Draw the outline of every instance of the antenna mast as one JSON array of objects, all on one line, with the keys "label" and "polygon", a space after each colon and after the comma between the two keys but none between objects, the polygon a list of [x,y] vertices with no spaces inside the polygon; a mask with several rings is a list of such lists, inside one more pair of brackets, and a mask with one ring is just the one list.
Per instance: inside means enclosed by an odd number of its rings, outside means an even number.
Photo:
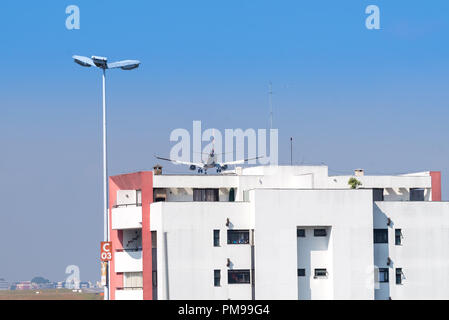
[{"label": "antenna mast", "polygon": [[272,84],[270,80],[269,85],[269,98],[270,114],[270,131],[272,128],[273,116],[272,99]]},{"label": "antenna mast", "polygon": [[293,139],[294,138],[290,137],[290,145],[291,149],[290,147],[291,151],[290,149],[291,153],[291,158],[290,156],[291,160],[290,158],[291,167],[293,164],[293,160],[291,159],[293,159],[292,155],[293,147]]}]

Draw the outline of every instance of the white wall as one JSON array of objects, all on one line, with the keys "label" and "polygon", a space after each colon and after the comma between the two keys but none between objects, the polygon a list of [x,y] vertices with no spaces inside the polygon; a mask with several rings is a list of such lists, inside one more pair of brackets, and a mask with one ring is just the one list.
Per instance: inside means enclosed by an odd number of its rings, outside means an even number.
[{"label": "white wall", "polygon": [[[231,223],[230,227],[236,229],[250,229],[249,204],[236,202],[194,202],[182,203],[159,202],[151,204],[151,231],[157,231],[157,243],[158,299],[190,299],[251,299],[251,286],[247,284],[227,284],[227,258],[231,260],[233,269],[251,269],[251,254],[250,245],[227,245],[227,235],[226,218],[229,218]],[[213,247],[213,229],[220,229],[220,247]],[[214,269],[221,269],[221,287],[214,287]],[[166,233],[167,243],[167,251],[165,246],[164,233]],[[167,278],[166,261],[168,261],[168,282]]]},{"label": "white wall", "polygon": [[120,229],[124,230],[125,229],[132,229],[141,228],[142,224],[142,206],[128,206],[126,207],[112,208],[112,214],[111,227],[115,230]]},{"label": "white wall", "polygon": [[[330,227],[322,226],[307,227],[299,226],[298,229],[305,229],[305,237],[297,237],[297,268],[305,269],[305,276],[298,276],[298,299],[302,300],[333,299],[333,293],[332,242],[330,241],[332,235]],[[327,270],[328,276],[324,278],[314,278],[314,270],[323,268]],[[325,237],[318,237],[314,236],[314,229],[325,229],[327,234]]]},{"label": "white wall", "polygon": [[143,300],[143,290],[116,290],[115,293],[115,299],[118,300]]},{"label": "white wall", "polygon": [[114,252],[115,270],[113,270],[117,273],[124,272],[143,272],[142,257],[142,251],[123,251],[121,252]]},{"label": "white wall", "polygon": [[137,191],[135,190],[117,190],[116,206],[117,205],[125,205],[138,204],[137,197]]},{"label": "white wall", "polygon": [[[255,299],[301,299],[301,283],[297,276],[297,269],[305,258],[302,251],[312,259],[308,275],[313,276],[314,265],[326,264],[329,274],[328,279],[309,279],[310,298],[340,299],[407,298],[449,298],[449,249],[449,209],[447,203],[417,202],[375,202],[379,206],[373,210],[372,189],[349,190],[347,182],[351,176],[328,177],[327,166],[272,166],[247,168],[236,175],[163,175],[154,177],[154,188],[171,188],[173,193],[167,197],[167,201],[189,201],[185,202],[160,202],[151,204],[151,229],[158,232],[157,266],[158,270],[158,299],[251,299],[251,284],[227,284],[227,258],[231,259],[233,269],[251,269],[251,251],[249,245],[226,245],[226,218],[230,219],[233,229],[255,229]],[[409,188],[426,188],[426,200],[430,199],[431,181],[429,176],[416,174],[407,176],[370,176],[356,177],[363,182],[363,188],[385,188],[385,200],[408,200]],[[306,228],[325,227],[331,230],[326,249],[316,249],[315,243],[300,243],[296,237],[296,229],[301,226]],[[383,268],[389,256],[393,261],[393,268],[402,266],[406,278],[403,285],[396,286],[394,269],[390,269],[390,284],[380,284],[381,289],[374,291],[374,263]],[[192,202],[191,188],[220,188],[220,201],[226,201],[230,187],[237,189],[236,202]],[[392,218],[394,225],[390,230],[390,245],[373,245],[373,228],[385,226],[387,216]],[[400,247],[394,246],[394,226],[403,230],[404,244]],[[213,247],[213,229],[219,229],[221,234],[221,247]],[[214,269],[221,269],[221,287],[213,287]],[[242,203],[244,191],[248,195]]]},{"label": "white wall", "polygon": [[[392,225],[388,227],[389,233],[388,245],[382,245],[383,247],[377,251],[375,263],[381,266],[385,265],[385,257],[389,256],[393,262],[390,271],[389,291],[392,299],[449,299],[449,203],[445,202],[384,202],[375,202],[374,213],[374,228],[387,228],[387,218],[391,219]],[[402,285],[395,285],[395,268],[402,268],[405,277]],[[394,237],[396,228],[402,229],[403,237],[401,246],[396,246]],[[379,298],[388,298],[387,293],[388,287],[383,286],[378,294]]]},{"label": "white wall", "polygon": [[328,186],[330,188],[348,188],[348,182],[350,178],[354,177],[362,183],[362,188],[392,188],[396,189],[401,188],[431,188],[431,177],[427,175],[428,176],[409,176],[405,175],[399,176],[372,176],[366,175],[364,176],[330,176]]},{"label": "white wall", "polygon": [[374,266],[372,236],[373,223],[372,218],[372,190],[253,190],[250,198],[254,200],[255,242],[255,255],[256,299],[298,299],[297,268],[297,245],[296,232],[297,226],[327,226],[332,227],[332,278],[326,281],[333,281],[333,299],[374,299],[373,270]]}]

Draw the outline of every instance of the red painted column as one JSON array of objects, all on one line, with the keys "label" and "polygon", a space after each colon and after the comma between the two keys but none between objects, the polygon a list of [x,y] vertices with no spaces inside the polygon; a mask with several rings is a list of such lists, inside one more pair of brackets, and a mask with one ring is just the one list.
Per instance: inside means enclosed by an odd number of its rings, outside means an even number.
[{"label": "red painted column", "polygon": [[441,201],[442,197],[441,190],[441,172],[439,171],[431,171],[430,174],[431,178],[432,194],[432,201]]},{"label": "red painted column", "polygon": [[117,186],[112,177],[110,177],[109,180],[109,229],[109,238],[112,243],[113,257],[109,264],[110,268],[109,269],[110,274],[109,278],[110,284],[110,299],[115,301],[115,292],[117,287],[123,287],[123,273],[114,273],[115,267],[115,250],[123,248],[123,232],[120,230],[112,230],[111,224],[112,218],[112,207],[116,204],[117,190],[121,189]]},{"label": "red painted column", "polygon": [[152,245],[151,241],[150,218],[150,205],[153,201],[153,172],[142,172],[142,183],[141,187],[142,193],[142,245],[143,253],[142,251],[143,273],[143,300],[152,300]]},{"label": "red painted column", "polygon": [[[117,190],[141,190],[142,196],[142,252],[143,274],[143,296],[145,300],[152,300],[152,250],[150,226],[150,205],[153,201],[153,172],[149,171],[127,174],[113,176],[109,178],[109,215],[110,227],[109,225],[110,238],[113,243],[113,250],[123,248],[122,240],[123,236],[122,230],[112,230],[111,224],[112,218],[112,208],[116,204]],[[110,264],[110,298],[115,300],[115,292],[117,287],[123,287],[123,275],[114,272],[114,258]]]}]

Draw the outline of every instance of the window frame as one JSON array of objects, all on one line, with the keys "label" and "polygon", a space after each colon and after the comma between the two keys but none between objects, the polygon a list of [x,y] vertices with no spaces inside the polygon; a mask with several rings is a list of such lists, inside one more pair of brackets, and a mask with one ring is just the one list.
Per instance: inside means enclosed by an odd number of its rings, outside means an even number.
[{"label": "window frame", "polygon": [[401,285],[402,283],[402,278],[403,274],[402,272],[402,268],[396,268],[395,273],[395,277],[396,285]]},{"label": "window frame", "polygon": [[304,228],[297,228],[297,238],[302,238],[306,237],[306,236],[305,232],[306,233]]},{"label": "window frame", "polygon": [[157,231],[151,231],[151,239],[152,249],[157,249]]},{"label": "window frame", "polygon": [[[327,268],[315,268],[314,271],[314,277],[315,279],[320,278],[326,278],[328,277],[328,273]],[[324,274],[318,274],[319,272],[323,272],[324,270]]]},{"label": "window frame", "polygon": [[300,277],[305,277],[306,275],[306,269],[304,268],[298,268],[297,271],[297,276]]},{"label": "window frame", "polygon": [[193,188],[193,201],[196,202],[219,202],[219,188]]},{"label": "window frame", "polygon": [[[250,234],[249,229],[228,229],[227,232],[227,244],[230,245],[243,245],[250,244]],[[235,243],[231,242],[230,238],[230,234],[237,234],[239,233],[243,233],[247,235],[247,242],[239,242]],[[243,238],[246,240],[246,237]]]},{"label": "window frame", "polygon": [[153,288],[157,288],[157,270],[153,270],[152,273],[152,286]]},{"label": "window frame", "polygon": [[[381,283],[389,283],[389,268],[378,268],[378,282]],[[384,277],[382,281],[380,280],[381,278],[380,274],[384,274]]]},{"label": "window frame", "polygon": [[[374,228],[373,231],[373,243],[376,244],[388,244],[388,228]],[[379,241],[379,238],[376,237],[376,231],[378,236],[379,234],[380,230],[381,231],[386,235],[384,241]]]},{"label": "window frame", "polygon": [[[228,272],[228,284],[250,284],[251,282],[251,273],[249,269],[229,269]],[[235,282],[229,281],[234,278],[230,275],[235,274],[240,274],[238,273],[244,274],[245,281],[237,281]]]},{"label": "window frame", "polygon": [[[423,188],[410,188],[409,193],[409,201],[425,201],[425,189]],[[419,198],[417,199],[412,199],[412,192],[416,198],[416,193],[414,192],[419,192]]]},{"label": "window frame", "polygon": [[[374,188],[372,189],[373,191],[373,201],[384,201],[384,188]],[[378,198],[374,196],[376,196],[379,195],[380,197],[380,199],[376,199]]]},{"label": "window frame", "polygon": [[218,229],[214,229],[213,232],[213,246],[216,247],[220,247],[220,230]]},{"label": "window frame", "polygon": [[219,269],[215,269],[214,272],[214,287],[221,287],[221,270]]},{"label": "window frame", "polygon": [[396,229],[395,230],[395,245],[397,246],[401,246],[402,244],[402,229],[398,229],[400,228]]},{"label": "window frame", "polygon": [[[327,237],[328,233],[327,235],[327,229],[323,228],[315,228],[314,231],[314,237]],[[324,234],[319,232],[321,232],[324,231]]]}]

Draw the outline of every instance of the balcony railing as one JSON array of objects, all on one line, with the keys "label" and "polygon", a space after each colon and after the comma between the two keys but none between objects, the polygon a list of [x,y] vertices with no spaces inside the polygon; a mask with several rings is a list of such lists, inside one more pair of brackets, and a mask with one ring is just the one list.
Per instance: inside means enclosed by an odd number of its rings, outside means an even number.
[{"label": "balcony railing", "polygon": [[136,287],[132,289],[122,288],[116,288],[115,296],[116,300],[143,300],[143,288],[138,288]]},{"label": "balcony railing", "polygon": [[142,206],[123,206],[121,207],[114,207],[112,210],[112,222],[111,220],[112,229],[116,230],[133,229],[137,229],[142,227]]},{"label": "balcony railing", "polygon": [[114,208],[118,208],[132,206],[141,207],[142,205],[142,203],[130,203],[128,204],[117,204],[112,207]]},{"label": "balcony railing", "polygon": [[119,248],[114,251],[118,252],[134,252],[141,251],[142,249],[142,247],[139,247],[135,248]]},{"label": "balcony railing", "polygon": [[115,272],[143,272],[142,255],[142,250],[135,250],[131,251],[121,250],[117,250],[114,254],[115,264]]},{"label": "balcony railing", "polygon": [[143,290],[143,287],[116,287],[116,290]]}]

